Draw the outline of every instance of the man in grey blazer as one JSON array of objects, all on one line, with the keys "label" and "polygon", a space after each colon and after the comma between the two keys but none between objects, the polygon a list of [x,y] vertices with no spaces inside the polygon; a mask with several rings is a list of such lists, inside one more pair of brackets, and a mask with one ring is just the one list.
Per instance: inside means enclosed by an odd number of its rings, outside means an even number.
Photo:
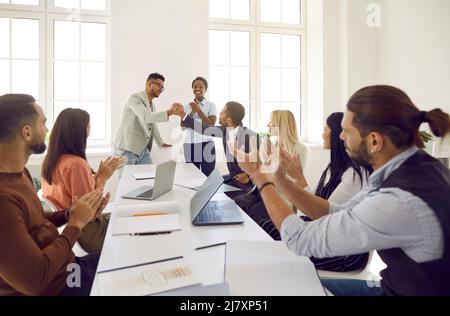
[{"label": "man in grey blazer", "polygon": [[183,106],[179,103],[175,103],[168,111],[157,112],[153,100],[159,97],[164,90],[165,77],[157,73],[152,73],[147,79],[145,91],[134,94],[130,97],[124,108],[121,124],[114,141],[114,155],[126,158],[126,165],[152,164],[151,153],[152,146],[154,140],[161,147],[166,148],[171,146],[164,143],[161,137],[156,123],[163,122],[167,122],[172,115],[184,116]]}]

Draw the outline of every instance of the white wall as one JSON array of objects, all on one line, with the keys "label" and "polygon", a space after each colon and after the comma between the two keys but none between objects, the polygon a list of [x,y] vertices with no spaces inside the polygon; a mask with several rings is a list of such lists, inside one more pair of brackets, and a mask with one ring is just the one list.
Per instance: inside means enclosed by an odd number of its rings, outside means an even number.
[{"label": "white wall", "polygon": [[323,92],[324,98],[324,119],[333,112],[345,111],[346,104],[350,96],[359,89],[365,86],[375,84],[377,80],[378,29],[368,28],[366,21],[368,16],[367,5],[377,1],[369,0],[323,0],[323,10],[324,64]]},{"label": "white wall", "polygon": [[378,65],[378,81],[387,84],[397,86],[405,91],[412,99],[415,104],[422,109],[427,110],[437,107],[442,107],[445,111],[450,112],[450,22],[450,1],[446,0],[382,0],[380,3],[382,7],[382,21],[378,51],[379,58]]},{"label": "white wall", "polygon": [[[165,91],[156,102],[159,110],[168,109],[175,101],[184,103],[192,99],[191,82],[197,75],[207,76],[208,72],[208,0],[169,0],[159,1],[137,0],[112,0],[112,7],[112,132],[113,138],[120,124],[123,107],[129,96],[133,93],[144,90],[147,77],[151,72],[159,72],[166,77]],[[179,124],[179,118],[171,118],[170,123],[164,123],[159,125],[164,140],[170,144],[171,129]]]}]

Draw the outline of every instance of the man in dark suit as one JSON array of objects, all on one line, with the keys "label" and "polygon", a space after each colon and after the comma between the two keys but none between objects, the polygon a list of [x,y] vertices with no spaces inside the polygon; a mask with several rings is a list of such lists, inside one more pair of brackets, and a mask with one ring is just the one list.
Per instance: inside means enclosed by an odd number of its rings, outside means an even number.
[{"label": "man in dark suit", "polygon": [[[237,148],[244,148],[247,153],[250,151],[250,139],[253,137],[257,137],[259,145],[259,138],[257,134],[248,128],[244,127],[242,122],[245,116],[245,109],[240,103],[234,102],[228,102],[225,106],[220,114],[219,120],[220,126],[209,126],[195,120],[187,114],[182,122],[182,126],[185,127],[190,128],[196,132],[203,135],[222,138],[224,150],[227,160],[227,166],[229,171],[229,175],[224,176],[225,183],[232,186],[237,187],[243,190],[248,191],[252,189],[253,185],[248,175],[241,170],[236,159],[230,151],[227,142],[236,142]],[[208,153],[203,153],[204,157],[209,157]],[[195,105],[191,106],[194,110]]]}]

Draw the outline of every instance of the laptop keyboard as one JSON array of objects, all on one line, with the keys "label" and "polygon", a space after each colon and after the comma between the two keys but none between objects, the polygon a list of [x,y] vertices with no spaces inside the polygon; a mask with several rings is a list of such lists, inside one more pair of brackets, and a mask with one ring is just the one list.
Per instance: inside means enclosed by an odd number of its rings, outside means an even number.
[{"label": "laptop keyboard", "polygon": [[139,198],[151,198],[153,195],[153,189],[151,189],[137,196]]},{"label": "laptop keyboard", "polygon": [[198,216],[198,221],[203,222],[222,222],[226,215],[224,211],[219,208],[218,209],[217,203],[213,202],[209,202]]}]

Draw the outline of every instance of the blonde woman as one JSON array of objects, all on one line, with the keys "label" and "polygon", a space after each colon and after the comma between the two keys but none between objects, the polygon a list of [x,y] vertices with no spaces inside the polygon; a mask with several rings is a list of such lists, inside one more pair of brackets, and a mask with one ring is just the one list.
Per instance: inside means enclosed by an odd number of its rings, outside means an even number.
[{"label": "blonde woman", "polygon": [[[307,156],[308,151],[306,146],[301,143],[298,133],[296,120],[292,112],[284,110],[278,110],[271,113],[268,125],[270,137],[263,143],[260,152],[260,157],[262,161],[267,160],[265,156],[266,152],[267,141],[270,141],[275,148],[279,145],[284,147],[287,152],[294,156],[298,156],[300,160],[303,171],[306,168]],[[267,212],[263,205],[261,197],[258,190],[255,187],[250,194],[240,195],[233,200],[254,220],[258,223],[261,220],[267,218]],[[263,206],[261,207],[253,207],[256,205]],[[290,203],[286,197],[286,202]]]},{"label": "blonde woman", "polygon": [[[299,156],[303,170],[305,170],[306,166],[307,158],[307,147],[301,143],[298,132],[297,127],[297,123],[294,116],[292,112],[284,110],[278,110],[272,112],[270,116],[270,121],[268,125],[270,137],[271,142],[275,145],[278,144],[284,147],[287,152],[294,156]],[[262,152],[266,152],[264,149]]]}]

